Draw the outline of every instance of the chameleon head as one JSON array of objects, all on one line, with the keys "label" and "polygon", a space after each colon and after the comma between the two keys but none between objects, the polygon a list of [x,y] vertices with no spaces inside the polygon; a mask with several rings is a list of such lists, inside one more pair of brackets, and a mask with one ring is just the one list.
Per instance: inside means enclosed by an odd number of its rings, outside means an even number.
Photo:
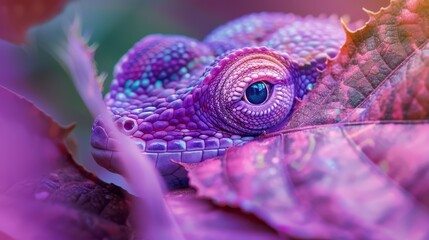
[{"label": "chameleon head", "polygon": [[[194,163],[223,154],[226,148],[252,140],[256,136],[284,122],[293,105],[297,88],[294,67],[286,55],[264,47],[249,47],[235,50],[217,58],[210,57],[201,58],[211,52],[207,49],[202,51],[203,47],[192,40],[175,36],[169,44],[170,55],[184,47],[182,51],[194,59],[181,62],[179,58],[173,66],[160,61],[147,61],[137,68],[138,74],[134,74],[135,65],[142,57],[141,51],[150,52],[144,47],[137,45],[118,64],[110,93],[106,94],[105,101],[113,115],[113,119],[117,127],[134,141],[144,155],[151,159],[171,189],[187,185],[186,171],[176,162]],[[92,130],[91,143],[93,147],[93,156],[99,164],[114,172],[119,170],[115,164],[117,160],[115,141],[109,135],[100,119],[95,120]],[[167,66],[173,69],[164,79],[159,77]],[[142,45],[147,45],[149,41],[145,38]],[[158,55],[158,58],[165,58],[165,55]],[[174,69],[180,72],[175,74]],[[186,71],[182,68],[186,65]],[[144,82],[148,79],[149,83]]]},{"label": "chameleon head", "polygon": [[[258,14],[234,21],[217,30],[202,42],[189,38],[178,36],[152,35],[144,38],[122,57],[115,68],[115,72],[110,91],[104,99],[118,128],[135,142],[140,149],[142,154],[152,161],[170,188],[187,186],[187,172],[176,162],[193,163],[222,155],[228,147],[245,143],[263,133],[282,127],[288,120],[296,98],[301,98],[311,89],[319,73],[317,69],[324,69],[327,54],[340,45],[343,37],[340,24],[331,19],[319,18],[300,18],[292,15],[274,14]],[[93,147],[93,155],[97,162],[111,171],[118,172],[116,148],[116,140],[111,138],[99,118],[95,120],[92,130],[91,143]]]}]

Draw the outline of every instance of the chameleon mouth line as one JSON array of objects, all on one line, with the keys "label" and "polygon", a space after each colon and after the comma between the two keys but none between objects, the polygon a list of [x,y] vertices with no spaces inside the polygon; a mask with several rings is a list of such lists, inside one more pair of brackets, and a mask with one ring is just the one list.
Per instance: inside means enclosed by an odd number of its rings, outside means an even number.
[{"label": "chameleon mouth line", "polygon": [[[155,152],[143,151],[139,152],[148,159],[154,164],[157,169],[159,169],[162,175],[167,175],[171,174],[179,168],[182,167],[176,163],[178,162],[187,163],[195,163],[221,155],[223,155],[226,149],[227,148],[221,148],[217,149],[207,149],[195,150],[173,151]],[[96,162],[110,171],[115,173],[119,173],[121,172],[119,164],[120,162],[120,152],[115,149],[104,148],[97,146],[92,146],[92,154]]]}]

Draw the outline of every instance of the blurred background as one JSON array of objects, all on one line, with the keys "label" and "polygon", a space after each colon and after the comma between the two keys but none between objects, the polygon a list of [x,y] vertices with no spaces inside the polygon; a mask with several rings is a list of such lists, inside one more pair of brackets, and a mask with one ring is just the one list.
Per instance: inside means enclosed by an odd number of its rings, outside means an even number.
[{"label": "blurred background", "polygon": [[[109,89],[113,68],[118,59],[137,41],[148,34],[157,33],[186,35],[201,40],[216,27],[233,19],[249,13],[265,11],[290,13],[305,15],[335,14],[353,22],[359,20],[367,21],[368,17],[362,8],[376,11],[388,5],[389,0],[355,0],[351,1],[335,0],[221,0],[212,1],[192,0],[90,0],[78,1],[44,0],[20,1],[0,0],[0,37],[8,40],[0,40],[0,84],[9,88],[31,100],[39,107],[63,125],[77,124],[73,132],[78,148],[78,161],[90,171],[95,173],[105,181],[123,184],[120,178],[104,170],[95,163],[90,154],[89,140],[91,125],[93,120],[76,91],[69,77],[54,57],[54,53],[64,41],[64,33],[76,15],[80,16],[84,35],[90,38],[90,43],[97,43],[98,47],[95,58],[99,72],[107,73],[108,77],[104,87],[104,94]],[[23,36],[6,34],[6,31],[19,29],[25,25],[24,29],[31,21],[39,22]]]}]

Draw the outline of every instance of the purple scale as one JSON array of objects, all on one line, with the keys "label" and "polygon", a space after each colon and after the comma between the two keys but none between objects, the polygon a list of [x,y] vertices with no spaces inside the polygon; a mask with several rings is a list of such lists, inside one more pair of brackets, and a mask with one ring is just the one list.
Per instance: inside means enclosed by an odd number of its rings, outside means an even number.
[{"label": "purple scale", "polygon": [[158,96],[159,97],[161,97],[160,101],[162,98],[162,102],[165,102],[165,98],[167,98],[167,97],[172,95],[176,92],[175,91],[174,89],[163,89],[165,90],[161,92]]},{"label": "purple scale", "polygon": [[188,107],[192,106],[194,102],[193,99],[192,94],[190,94],[186,96],[183,102],[183,107],[187,108]]},{"label": "purple scale", "polygon": [[218,149],[220,145],[220,143],[219,139],[214,137],[211,137],[205,140],[205,149]]},{"label": "purple scale", "polygon": [[164,137],[163,136],[163,140],[168,141],[175,139],[175,136],[169,135],[168,135]]},{"label": "purple scale", "polygon": [[158,105],[159,108],[165,108],[163,109],[167,108],[168,104],[167,102],[164,102]]},{"label": "purple scale", "polygon": [[199,87],[195,88],[192,94],[193,94],[193,101],[196,102],[201,98],[201,88],[197,88]]},{"label": "purple scale", "polygon": [[167,143],[167,147],[168,151],[185,151],[186,149],[186,142],[182,140],[172,140]]},{"label": "purple scale", "polygon": [[176,118],[180,118],[184,116],[185,116],[186,110],[183,108],[178,108],[180,109],[176,109],[174,112],[174,116],[172,117]]},{"label": "purple scale", "polygon": [[158,107],[160,108],[156,108],[158,109],[154,111],[154,113],[159,114],[163,113],[166,109],[165,107]]},{"label": "purple scale", "polygon": [[146,112],[151,112],[157,109],[157,108],[154,107],[150,105],[149,106],[144,108],[143,110]]},{"label": "purple scale", "polygon": [[202,151],[187,151],[189,152],[184,152],[182,153],[182,157],[181,162],[188,163],[196,163],[201,162],[203,153]]},{"label": "purple scale", "polygon": [[174,131],[169,132],[169,135],[176,136],[184,136],[184,133],[180,131],[176,130]]},{"label": "purple scale", "polygon": [[187,123],[187,125],[188,129],[192,130],[197,129],[198,129],[198,128],[197,124],[193,122],[191,122]]},{"label": "purple scale", "polygon": [[187,123],[191,120],[190,119],[189,117],[184,117],[180,119],[180,122],[183,123]]},{"label": "purple scale", "polygon": [[191,131],[189,131],[185,134],[188,136],[195,138],[199,136],[200,134],[200,132],[196,131],[189,132]]},{"label": "purple scale", "polygon": [[168,126],[169,126],[169,123],[166,121],[155,121],[157,122],[153,123],[153,127],[155,131],[163,130],[164,129]]},{"label": "purple scale", "polygon": [[189,140],[186,144],[187,148],[185,148],[189,151],[190,150],[201,150],[205,148],[205,144],[204,140],[200,139],[193,139]]},{"label": "purple scale", "polygon": [[221,156],[225,154],[226,149],[218,149],[218,156]]},{"label": "purple scale", "polygon": [[179,162],[181,161],[181,155],[183,155],[179,152],[176,152],[172,153],[168,152],[166,153],[160,153],[158,156],[157,167],[162,175],[167,175],[171,174],[177,170],[181,166],[176,163],[172,161]]},{"label": "purple scale", "polygon": [[210,136],[213,136],[217,133],[215,131],[211,130],[201,130],[201,132],[199,133]]},{"label": "purple scale", "polygon": [[134,114],[138,114],[137,115],[143,112],[143,109],[141,108],[136,108],[138,109],[134,109],[130,111],[130,113]]},{"label": "purple scale", "polygon": [[182,107],[183,103],[184,102],[180,99],[176,99],[178,100],[175,100],[169,103],[167,106],[169,108],[177,109]]},{"label": "purple scale", "polygon": [[176,94],[172,94],[174,95],[167,96],[166,100],[169,102],[171,102],[171,103],[177,100],[177,95]]},{"label": "purple scale", "polygon": [[174,110],[170,108],[171,109],[167,109],[160,114],[159,119],[162,120],[170,120],[173,116]]},{"label": "purple scale", "polygon": [[151,134],[145,134],[141,137],[143,140],[147,140],[146,141],[154,139],[154,136]]},{"label": "purple scale", "polygon": [[169,121],[170,125],[178,125],[179,124],[179,120],[174,118]]},{"label": "purple scale", "polygon": [[106,147],[108,143],[108,136],[106,132],[103,127],[97,126],[93,129],[91,139],[91,145],[95,147],[102,148],[102,149],[106,148]]},{"label": "purple scale", "polygon": [[157,106],[162,103],[165,102],[165,98],[161,98],[156,100],[152,103],[154,106]]},{"label": "purple scale", "polygon": [[206,125],[208,124],[206,124],[202,121],[198,121],[197,123],[198,127],[202,130],[206,130],[210,128]]},{"label": "purple scale", "polygon": [[203,159],[206,159],[204,160],[208,159],[213,158],[217,156],[218,156],[218,150],[216,149],[212,149],[208,150],[204,150],[203,153]]},{"label": "purple scale", "polygon": [[143,132],[141,131],[136,131],[133,135],[134,137],[139,138],[142,136],[143,136]]},{"label": "purple scale", "polygon": [[199,118],[197,115],[192,115],[191,118],[192,121],[196,123],[201,120]]},{"label": "purple scale", "polygon": [[146,102],[144,104],[143,102],[140,106],[142,109],[143,107],[143,109],[148,107],[152,105],[150,102]]},{"label": "purple scale", "polygon": [[139,130],[145,133],[148,133],[154,130],[153,129],[152,123],[146,122],[142,122],[139,126]]},{"label": "purple scale", "polygon": [[167,148],[167,142],[163,140],[158,139],[154,139],[147,142],[147,146],[146,150],[149,152],[166,152]]},{"label": "purple scale", "polygon": [[233,145],[233,140],[229,138],[223,138],[221,139],[220,140],[220,147],[229,147]]},{"label": "purple scale", "polygon": [[158,114],[152,114],[146,118],[145,117],[145,121],[152,122],[156,122],[158,120],[159,116]]},{"label": "purple scale", "polygon": [[186,109],[186,115],[191,116],[195,116],[195,111],[194,107],[190,107]]},{"label": "purple scale", "polygon": [[154,133],[154,137],[158,139],[164,138],[164,137],[168,135],[166,131],[158,131]]},{"label": "purple scale", "polygon": [[174,131],[176,129],[175,126],[168,125],[164,130],[168,132]]}]

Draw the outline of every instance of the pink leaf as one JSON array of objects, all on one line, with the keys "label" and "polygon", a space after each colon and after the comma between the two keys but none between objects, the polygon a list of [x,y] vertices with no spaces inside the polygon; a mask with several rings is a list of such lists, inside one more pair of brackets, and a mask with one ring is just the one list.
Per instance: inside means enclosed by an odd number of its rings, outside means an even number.
[{"label": "pink leaf", "polygon": [[429,222],[428,201],[428,151],[426,146],[429,141],[426,133],[429,129],[427,121],[414,121],[428,119],[429,108],[428,79],[429,4],[425,1],[399,1],[392,1],[390,6],[375,13],[369,12],[370,20],[364,27],[354,32],[347,30],[347,39],[338,56],[330,61],[315,87],[302,102],[296,105],[284,131],[272,133],[240,147],[229,148],[225,155],[196,165],[186,165],[193,186],[197,187],[199,195],[213,199],[218,204],[238,207],[256,215],[280,232],[294,237],[313,238],[426,239],[429,233],[426,227]]},{"label": "pink leaf", "polygon": [[103,183],[74,164],[66,147],[67,136],[71,128],[63,128],[24,98],[15,94],[0,86],[0,146],[1,157],[0,162],[0,211],[0,231],[14,239],[77,239],[100,238],[127,239],[130,234],[130,230],[126,224],[129,208],[124,196],[117,187]]},{"label": "pink leaf", "polygon": [[164,187],[159,175],[150,161],[141,155],[136,145],[116,128],[102,100],[100,88],[103,81],[103,75],[99,76],[96,70],[93,57],[95,51],[95,47],[89,47],[86,41],[84,41],[80,35],[80,30],[79,21],[76,19],[74,23],[70,28],[68,32],[68,41],[65,45],[58,53],[65,67],[69,72],[80,95],[93,116],[99,116],[111,136],[118,140],[119,162],[108,163],[117,165],[130,185],[133,191],[138,197],[134,203],[133,207],[136,212],[134,221],[137,237],[150,238],[181,239],[181,233],[173,220],[169,209],[165,204],[163,196],[163,191]]},{"label": "pink leaf", "polygon": [[428,67],[429,13],[429,3],[423,0],[401,1],[391,1],[391,6],[376,13],[369,12],[370,20],[364,27],[354,32],[347,31],[347,38],[337,57],[329,62],[326,69],[313,90],[304,101],[296,106],[286,129],[302,126],[340,122],[374,120],[427,119],[429,98],[428,89]]},{"label": "pink leaf", "polygon": [[[421,239],[429,233],[425,227],[429,222],[429,214],[426,203],[416,201],[415,197],[422,198],[429,194],[429,189],[421,186],[416,178],[408,177],[402,181],[401,176],[426,176],[427,170],[417,175],[410,175],[417,171],[414,167],[398,169],[398,165],[405,166],[411,161],[426,170],[429,163],[426,157],[429,153],[428,149],[422,148],[429,140],[428,136],[422,135],[417,138],[410,137],[420,132],[429,131],[428,123],[416,124],[383,124],[373,123],[353,125],[333,125],[289,132],[279,135],[251,142],[242,147],[230,148],[224,157],[214,159],[192,166],[187,166],[190,171],[191,184],[199,189],[199,195],[213,199],[219,204],[239,207],[244,210],[255,214],[279,231],[295,237],[306,238],[344,238],[359,237],[398,239],[408,238]],[[384,165],[393,166],[393,171],[385,173],[373,163],[381,162],[388,161]],[[404,137],[389,142],[379,133],[390,134],[397,134]],[[413,158],[405,160],[412,152],[407,150],[413,147],[421,149],[413,154]],[[402,190],[398,183],[408,190],[416,189],[415,196]],[[375,143],[381,143],[383,147],[378,149],[377,154],[371,146]],[[387,155],[391,150],[395,155],[384,160],[378,157]],[[397,145],[402,147],[395,151]]]}]

